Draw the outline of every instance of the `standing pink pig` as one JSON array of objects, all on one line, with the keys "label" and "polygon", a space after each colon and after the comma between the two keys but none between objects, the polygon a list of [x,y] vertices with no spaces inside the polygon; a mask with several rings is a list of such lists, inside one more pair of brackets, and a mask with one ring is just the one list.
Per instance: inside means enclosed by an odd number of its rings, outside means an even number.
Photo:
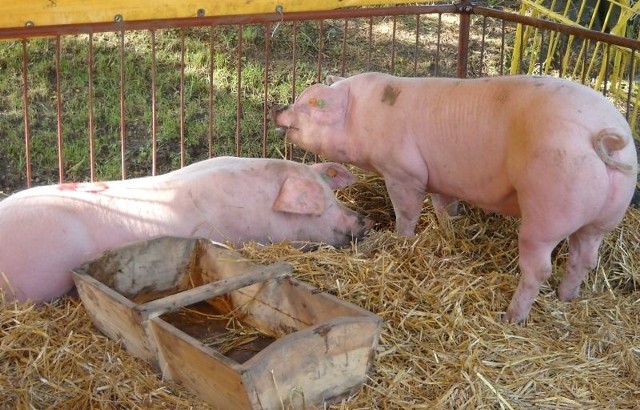
[{"label": "standing pink pig", "polygon": [[316,84],[305,90],[291,107],[273,110],[274,121],[294,143],[334,161],[347,162],[382,175],[395,210],[397,233],[412,236],[419,218],[425,193],[431,193],[437,214],[456,213],[457,198],[491,212],[521,217],[519,236],[519,264],[522,276],[504,317],[506,321],[519,322],[526,320],[541,285],[551,274],[551,252],[560,241],[569,236],[569,258],[567,271],[558,289],[559,299],[568,300],[578,297],[580,285],[588,271],[596,266],[599,247],[605,235],[619,224],[628,206],[636,185],[637,159],[629,127],[625,119],[607,99],[592,89],[566,80],[545,77],[513,76],[473,79],[401,78],[379,73],[365,73],[345,79],[330,76],[330,86]]},{"label": "standing pink pig", "polygon": [[322,242],[336,246],[343,246],[353,239],[362,237],[373,223],[340,204],[331,191],[355,182],[357,178],[339,164],[326,163],[309,166],[286,160],[221,157],[203,161],[161,176],[109,182],[87,183],[71,183],[33,188],[18,193],[0,202],[0,290],[7,299],[43,301],[58,297],[72,289],[71,269],[93,258],[105,250],[131,242],[159,236],[202,237],[239,244],[250,240],[263,243],[285,241]]}]

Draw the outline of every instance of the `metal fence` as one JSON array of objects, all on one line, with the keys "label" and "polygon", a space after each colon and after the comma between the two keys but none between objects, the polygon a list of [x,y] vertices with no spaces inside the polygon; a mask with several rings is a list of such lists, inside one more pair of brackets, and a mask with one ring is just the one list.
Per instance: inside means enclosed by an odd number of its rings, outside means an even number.
[{"label": "metal fence", "polygon": [[[8,192],[30,186],[64,181],[103,180],[159,174],[210,156],[225,155],[275,157],[282,156],[303,161],[306,154],[290,146],[277,135],[269,119],[270,104],[292,102],[302,89],[330,74],[349,75],[365,71],[381,71],[406,76],[473,77],[522,73],[541,73],[566,77],[594,86],[613,100],[636,129],[636,88],[635,67],[640,41],[466,2],[452,4],[411,5],[233,16],[199,16],[191,18],[73,24],[0,29],[0,114],[0,189]],[[624,61],[610,62],[611,50],[623,50],[628,57]],[[543,53],[552,41],[564,47],[562,53]],[[588,60],[601,62],[596,71],[583,62]]]}]

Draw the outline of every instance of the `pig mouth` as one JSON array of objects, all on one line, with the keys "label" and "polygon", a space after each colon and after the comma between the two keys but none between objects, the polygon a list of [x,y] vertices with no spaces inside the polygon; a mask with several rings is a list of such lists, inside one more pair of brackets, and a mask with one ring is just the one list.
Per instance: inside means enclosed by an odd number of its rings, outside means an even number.
[{"label": "pig mouth", "polygon": [[297,131],[300,129],[299,128],[292,126],[288,126],[280,125],[276,127],[276,133],[281,136],[287,136],[293,129],[293,131]]}]

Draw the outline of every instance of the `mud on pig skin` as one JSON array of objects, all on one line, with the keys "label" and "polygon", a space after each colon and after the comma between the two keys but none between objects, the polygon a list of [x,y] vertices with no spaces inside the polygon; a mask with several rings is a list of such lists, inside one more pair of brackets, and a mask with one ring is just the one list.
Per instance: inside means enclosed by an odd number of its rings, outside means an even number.
[{"label": "mud on pig skin", "polygon": [[373,223],[339,203],[332,190],[346,186],[356,181],[356,177],[340,164],[326,163],[311,166],[285,160],[220,157],[203,161],[160,176],[109,182],[60,184],[26,189],[0,202],[0,290],[8,300],[46,301],[63,295],[74,287],[70,270],[108,249],[131,242],[166,235],[185,237],[202,237],[239,244],[249,241],[265,243],[284,241],[320,242],[343,247],[353,239],[362,237]]},{"label": "mud on pig skin", "polygon": [[431,193],[438,217],[456,213],[458,198],[488,211],[520,217],[519,244],[519,265],[522,275],[503,320],[515,322],[525,321],[541,285],[551,274],[551,252],[565,238],[569,237],[569,257],[567,269],[558,289],[559,299],[570,300],[578,296],[580,286],[588,271],[595,267],[602,238],[620,223],[632,197],[636,183],[637,159],[629,126],[618,110],[598,92],[573,82],[549,77],[515,76],[473,79],[401,78],[379,73],[365,73],[348,78],[328,77],[330,85],[316,84],[304,91],[292,106],[271,111],[276,125],[284,129],[290,141],[334,161],[347,162],[382,175],[395,210],[397,233],[412,236],[419,218],[425,193]]}]

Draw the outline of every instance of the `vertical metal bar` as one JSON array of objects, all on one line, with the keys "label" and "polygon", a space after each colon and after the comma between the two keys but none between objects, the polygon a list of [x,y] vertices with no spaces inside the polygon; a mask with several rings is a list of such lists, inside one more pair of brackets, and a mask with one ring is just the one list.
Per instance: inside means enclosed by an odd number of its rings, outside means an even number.
[{"label": "vertical metal bar", "polygon": [[367,71],[371,71],[371,55],[373,44],[373,29],[372,31],[373,23],[373,17],[369,17],[368,26],[368,39],[367,60]]},{"label": "vertical metal bar", "polygon": [[181,40],[180,44],[181,48],[180,65],[180,166],[181,168],[185,166],[185,31],[183,27],[180,31],[181,33]]},{"label": "vertical metal bar", "polygon": [[434,75],[437,77],[439,74],[439,63],[440,53],[441,39],[442,17],[442,13],[438,13],[437,35],[437,44],[435,60],[435,70]]},{"label": "vertical metal bar", "polygon": [[344,20],[343,38],[342,43],[341,68],[340,74],[341,76],[345,76],[346,54],[347,42],[348,24],[348,20],[346,17]]},{"label": "vertical metal bar", "polygon": [[90,167],[90,178],[92,182],[96,180],[95,169],[95,143],[94,110],[93,79],[94,61],[93,38],[93,33],[89,33],[88,43],[89,41],[88,50],[88,97],[89,143]]},{"label": "vertical metal bar", "polygon": [[417,68],[419,49],[420,27],[420,17],[421,17],[418,13],[416,16],[416,23],[415,40],[414,55],[414,59],[413,76],[417,76]]},{"label": "vertical metal bar", "polygon": [[581,83],[585,85],[586,77],[587,65],[588,57],[587,57],[590,45],[590,40],[586,38],[586,44],[583,55],[583,60],[581,74]]},{"label": "vertical metal bar", "polygon": [[126,139],[125,104],[125,61],[124,40],[125,34],[124,30],[120,30],[120,37],[119,47],[120,55],[120,109],[121,145],[121,176],[123,180],[126,179],[126,161],[125,157],[126,153],[126,147],[125,143]]},{"label": "vertical metal bar", "polygon": [[636,50],[631,48],[630,68],[629,66],[628,89],[627,94],[626,107],[625,118],[629,121],[629,113],[631,109],[632,87],[633,89],[634,73],[635,54]]},{"label": "vertical metal bar", "polygon": [[501,35],[500,59],[500,75],[504,75],[504,64],[505,38],[505,20],[502,20]]},{"label": "vertical metal bar", "polygon": [[244,25],[240,25],[238,28],[238,35],[237,58],[237,89],[236,112],[236,155],[240,157],[241,151],[241,130],[242,108],[242,103],[241,99],[242,87],[241,80],[242,82],[242,64],[243,42],[243,37]]},{"label": "vertical metal bar", "polygon": [[522,72],[523,59],[524,51],[524,33],[525,31],[524,26],[520,31],[520,40],[521,48],[519,54],[519,61],[518,66],[519,72]]},{"label": "vertical metal bar", "polygon": [[480,56],[480,61],[479,76],[481,77],[483,74],[484,61],[485,45],[486,32],[487,24],[487,17],[483,15],[482,35],[481,39]]},{"label": "vertical metal bar", "polygon": [[544,45],[545,35],[546,30],[540,30],[541,44],[539,51],[538,59],[539,71],[539,75],[543,75],[544,74],[543,69],[544,71],[543,64],[543,60],[542,45]]},{"label": "vertical metal bar", "polygon": [[396,75],[395,70],[396,46],[396,39],[397,19],[395,15],[394,15],[392,19],[392,38],[391,45],[392,43],[391,58],[391,73]]},{"label": "vertical metal bar", "polygon": [[214,79],[215,57],[215,33],[213,24],[210,28],[210,55],[209,78],[209,106],[208,121],[209,121],[208,128],[208,157],[210,158],[215,155],[214,144]]},{"label": "vertical metal bar", "polygon": [[322,83],[322,67],[323,63],[324,41],[324,20],[319,20],[319,38],[318,49],[317,72],[317,81]]},{"label": "vertical metal bar", "polygon": [[470,31],[470,15],[465,7],[470,7],[469,2],[471,0],[462,0],[462,12],[460,13],[459,32],[459,37],[457,57],[457,78],[465,78],[467,75],[468,55]]},{"label": "vertical metal bar", "polygon": [[155,30],[151,30],[151,100],[152,122],[151,126],[152,130],[152,175],[157,175],[157,81],[156,52],[156,34]]},{"label": "vertical metal bar", "polygon": [[61,84],[61,69],[60,65],[61,55],[61,44],[60,35],[56,36],[55,49],[55,69],[56,73],[55,75],[56,81],[56,103],[57,113],[56,117],[57,125],[57,135],[58,157],[59,183],[63,183],[64,179],[63,147],[62,132],[62,107]]},{"label": "vertical metal bar", "polygon": [[266,23],[264,27],[265,35],[265,40],[264,85],[263,110],[263,127],[262,156],[263,158],[267,157],[268,137],[268,119],[269,111],[268,107],[269,95],[268,89],[269,81],[270,52],[271,27],[271,23]]},{"label": "vertical metal bar", "polygon": [[[292,101],[295,101],[297,94],[297,30],[297,22],[293,21],[292,32],[292,71],[293,75],[292,82]],[[293,159],[293,144],[285,142],[285,158]]]},{"label": "vertical metal bar", "polygon": [[23,91],[23,112],[24,128],[25,150],[26,172],[26,180],[27,188],[31,187],[32,174],[31,165],[30,142],[30,133],[29,110],[28,83],[28,66],[27,39],[23,39],[22,43],[23,47],[22,54],[22,69]]},{"label": "vertical metal bar", "polygon": [[[603,95],[606,96],[607,94],[607,86],[609,78],[609,70],[605,70],[604,76],[603,89]],[[610,43],[606,43],[606,47],[605,56],[603,63],[606,67],[609,61]]]}]

